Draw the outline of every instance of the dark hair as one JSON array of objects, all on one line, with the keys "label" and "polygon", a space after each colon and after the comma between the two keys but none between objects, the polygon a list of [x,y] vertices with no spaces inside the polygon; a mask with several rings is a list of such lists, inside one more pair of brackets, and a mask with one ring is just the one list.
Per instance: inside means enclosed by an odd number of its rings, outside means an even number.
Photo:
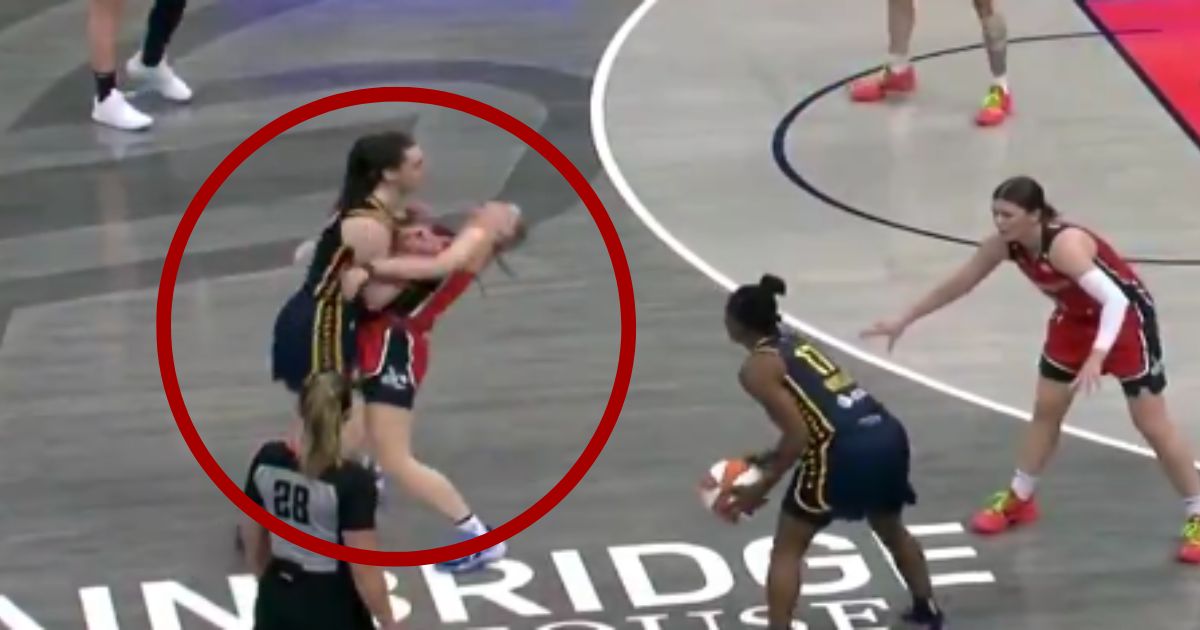
[{"label": "dark hair", "polygon": [[301,469],[308,476],[314,478],[338,463],[341,453],[341,428],[347,419],[352,400],[350,383],[347,377],[335,371],[327,371],[312,375],[305,382],[300,397],[300,405],[305,443]]},{"label": "dark hair", "polygon": [[786,286],[783,280],[771,274],[764,274],[758,284],[740,286],[733,292],[728,300],[726,310],[734,319],[747,328],[755,332],[768,335],[776,334],[780,318],[776,296],[786,294]]},{"label": "dark hair", "polygon": [[996,187],[992,195],[992,200],[1003,200],[1015,204],[1030,213],[1039,211],[1042,222],[1048,222],[1058,217],[1059,213],[1053,206],[1046,201],[1044,190],[1038,182],[1029,176],[1020,175],[1009,178]]},{"label": "dark hair", "polygon": [[406,151],[415,145],[415,140],[406,133],[398,131],[388,131],[359,137],[352,147],[347,158],[343,182],[335,208],[341,212],[365,205],[367,200],[381,180],[385,169],[398,167],[403,164]]}]

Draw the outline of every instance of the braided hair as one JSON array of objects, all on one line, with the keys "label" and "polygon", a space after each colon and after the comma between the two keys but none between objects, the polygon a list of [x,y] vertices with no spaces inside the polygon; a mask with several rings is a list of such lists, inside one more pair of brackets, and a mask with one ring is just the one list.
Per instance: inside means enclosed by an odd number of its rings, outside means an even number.
[{"label": "braided hair", "polygon": [[757,284],[749,284],[738,287],[729,297],[725,311],[737,322],[748,330],[766,336],[778,335],[780,318],[776,296],[786,294],[786,285],[782,279],[772,274],[764,274]]}]

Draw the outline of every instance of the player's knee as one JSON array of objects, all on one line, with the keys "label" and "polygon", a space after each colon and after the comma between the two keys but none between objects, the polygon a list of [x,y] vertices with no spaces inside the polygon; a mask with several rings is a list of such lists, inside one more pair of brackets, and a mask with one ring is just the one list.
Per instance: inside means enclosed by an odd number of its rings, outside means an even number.
[{"label": "player's knee", "polygon": [[987,18],[993,15],[995,11],[993,0],[973,0],[974,6],[977,13],[980,18]]}]

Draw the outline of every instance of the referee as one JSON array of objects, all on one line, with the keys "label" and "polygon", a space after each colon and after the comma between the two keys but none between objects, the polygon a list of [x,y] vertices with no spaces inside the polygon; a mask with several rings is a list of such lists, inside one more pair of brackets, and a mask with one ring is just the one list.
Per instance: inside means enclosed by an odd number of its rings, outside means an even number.
[{"label": "referee", "polygon": [[[249,497],[273,515],[306,533],[328,541],[364,549],[376,549],[375,514],[378,502],[374,476],[360,464],[340,459],[340,434],[352,400],[350,383],[337,372],[320,372],[307,379],[300,393],[299,409],[303,426],[298,444],[277,440],[264,444],[253,459],[244,489]],[[400,630],[404,627],[395,621],[383,575],[380,567],[352,565],[314,553],[270,533],[266,528],[248,518],[242,524],[245,559],[259,580],[254,630],[374,630],[373,617],[379,621],[381,630]]]}]

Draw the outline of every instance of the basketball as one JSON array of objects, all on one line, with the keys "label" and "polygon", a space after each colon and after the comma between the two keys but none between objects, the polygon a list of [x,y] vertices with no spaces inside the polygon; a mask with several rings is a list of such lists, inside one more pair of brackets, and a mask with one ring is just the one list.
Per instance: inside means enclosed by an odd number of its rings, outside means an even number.
[{"label": "basketball", "polygon": [[699,491],[702,504],[710,511],[714,509],[718,496],[733,487],[753,485],[763,479],[760,469],[741,458],[726,458],[714,463],[700,483]]}]

